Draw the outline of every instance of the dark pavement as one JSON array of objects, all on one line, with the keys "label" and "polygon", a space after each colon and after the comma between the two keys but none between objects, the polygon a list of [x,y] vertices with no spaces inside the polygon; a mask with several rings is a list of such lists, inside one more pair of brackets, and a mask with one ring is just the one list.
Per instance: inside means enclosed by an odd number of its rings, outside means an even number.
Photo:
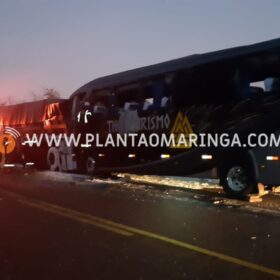
[{"label": "dark pavement", "polygon": [[[28,175],[13,173],[0,175],[0,279],[277,279],[280,275],[280,215],[246,210],[236,207],[226,207],[222,205],[215,205],[209,201],[194,199],[186,193],[186,196],[166,196],[159,190],[155,191],[147,189],[143,192],[131,184],[128,188],[123,187],[121,182],[104,183],[98,181],[94,183],[80,182],[64,182],[60,180],[52,180],[37,174]],[[276,197],[274,203],[280,202],[280,197]]]}]

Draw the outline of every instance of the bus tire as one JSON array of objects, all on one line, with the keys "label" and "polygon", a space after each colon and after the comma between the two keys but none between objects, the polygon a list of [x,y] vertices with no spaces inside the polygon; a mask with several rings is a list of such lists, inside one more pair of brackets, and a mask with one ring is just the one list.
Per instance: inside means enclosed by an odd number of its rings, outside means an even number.
[{"label": "bus tire", "polygon": [[53,147],[52,147],[48,150],[47,157],[47,163],[49,170],[54,171],[60,171],[60,165],[59,152],[57,148]]},{"label": "bus tire", "polygon": [[251,193],[255,192],[257,188],[257,185],[252,166],[251,161],[248,159],[240,157],[236,157],[236,158],[229,161],[224,162],[221,168],[219,168],[220,179],[220,183],[223,187],[224,191],[231,196],[235,197],[240,198],[244,197]]},{"label": "bus tire", "polygon": [[95,158],[91,156],[87,156],[85,160],[84,166],[85,164],[84,170],[86,174],[91,175],[95,175],[96,173],[96,162]]}]

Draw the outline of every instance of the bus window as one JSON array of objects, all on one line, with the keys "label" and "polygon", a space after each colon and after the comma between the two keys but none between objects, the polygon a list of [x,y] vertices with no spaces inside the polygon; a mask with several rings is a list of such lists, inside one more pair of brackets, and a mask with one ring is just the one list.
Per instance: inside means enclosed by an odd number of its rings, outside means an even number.
[{"label": "bus window", "polygon": [[140,88],[138,84],[134,84],[125,86],[116,89],[116,106],[121,109],[126,110],[139,110],[141,101],[140,96]]},{"label": "bus window", "polygon": [[255,93],[255,95],[266,94],[272,94],[279,93],[280,91],[279,78],[275,78],[269,77],[270,78],[265,78],[264,80],[253,82],[250,83],[250,91]]},{"label": "bus window", "polygon": [[264,81],[264,86],[265,92],[276,92],[280,93],[280,78],[276,78],[272,77],[270,78],[266,78]]},{"label": "bus window", "polygon": [[72,109],[72,115],[75,120],[76,118],[76,117],[78,113],[78,112],[82,110],[82,101],[84,98],[86,94],[85,92],[81,92],[74,96],[73,104]]},{"label": "bus window", "polygon": [[161,96],[160,107],[162,108],[166,108],[170,106],[171,106],[172,96],[173,90],[173,86],[175,75],[175,73],[168,73],[167,75],[166,73],[164,80],[164,84],[163,95]]},{"label": "bus window", "polygon": [[143,109],[144,111],[149,110],[152,106],[154,101],[152,96],[151,98],[146,98],[143,104]]},{"label": "bus window", "polygon": [[161,106],[160,104],[161,108],[166,108],[170,106],[171,104],[171,97],[169,96],[163,96],[161,99]]},{"label": "bus window", "polygon": [[88,109],[92,110],[93,113],[99,113],[104,112],[110,109],[110,108],[114,106],[115,102],[115,93],[110,89],[105,89],[107,90],[95,91],[93,92],[85,98],[85,102],[89,103]]},{"label": "bus window", "polygon": [[101,101],[96,101],[93,105],[93,113],[104,113],[106,111],[106,107],[104,103]]},{"label": "bus window", "polygon": [[252,82],[250,83],[250,87],[256,87],[260,88],[265,89],[265,86],[264,81],[255,81],[257,82]]},{"label": "bus window", "polygon": [[142,99],[144,100],[143,105],[143,110],[149,110],[154,109],[165,108],[169,106],[171,101],[170,90],[168,90],[168,84],[165,78],[158,78],[156,79],[148,82],[143,86],[142,93]]},{"label": "bus window", "polygon": [[141,86],[141,92],[142,108],[140,108],[144,111],[150,110],[152,107],[154,103],[154,99],[152,89],[152,82],[150,81],[145,81],[147,82],[143,82]]},{"label": "bus window", "polygon": [[155,81],[153,85],[152,92],[153,90],[153,98],[154,100],[153,105],[156,109],[157,108],[161,107],[161,100],[165,93],[165,83],[164,79],[160,79],[156,81]]}]

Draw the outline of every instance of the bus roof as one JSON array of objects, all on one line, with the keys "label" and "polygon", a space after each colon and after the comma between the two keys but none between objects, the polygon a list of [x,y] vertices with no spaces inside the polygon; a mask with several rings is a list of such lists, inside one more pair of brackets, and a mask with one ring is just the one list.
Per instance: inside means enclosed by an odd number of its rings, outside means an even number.
[{"label": "bus roof", "polygon": [[237,58],[242,56],[258,54],[258,53],[267,52],[280,51],[280,38],[244,46],[236,47],[200,54],[196,54],[160,63],[134,69],[98,78],[88,83],[81,87],[72,94],[71,97],[81,92],[88,93],[96,90],[100,90],[127,84],[135,82],[139,80],[150,78],[177,71],[190,68],[201,65],[214,62]]}]

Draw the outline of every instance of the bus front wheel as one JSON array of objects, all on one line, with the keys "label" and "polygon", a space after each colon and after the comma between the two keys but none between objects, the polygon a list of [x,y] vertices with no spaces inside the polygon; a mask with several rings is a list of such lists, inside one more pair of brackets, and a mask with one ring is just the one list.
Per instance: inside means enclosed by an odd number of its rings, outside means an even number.
[{"label": "bus front wheel", "polygon": [[96,171],[96,162],[95,158],[91,157],[93,156],[88,156],[87,158],[86,156],[85,165],[85,170],[86,174],[91,175],[95,175]]},{"label": "bus front wheel", "polygon": [[54,171],[61,171],[61,167],[59,153],[58,149],[56,147],[52,147],[48,150],[47,157],[47,163],[49,170]]}]

